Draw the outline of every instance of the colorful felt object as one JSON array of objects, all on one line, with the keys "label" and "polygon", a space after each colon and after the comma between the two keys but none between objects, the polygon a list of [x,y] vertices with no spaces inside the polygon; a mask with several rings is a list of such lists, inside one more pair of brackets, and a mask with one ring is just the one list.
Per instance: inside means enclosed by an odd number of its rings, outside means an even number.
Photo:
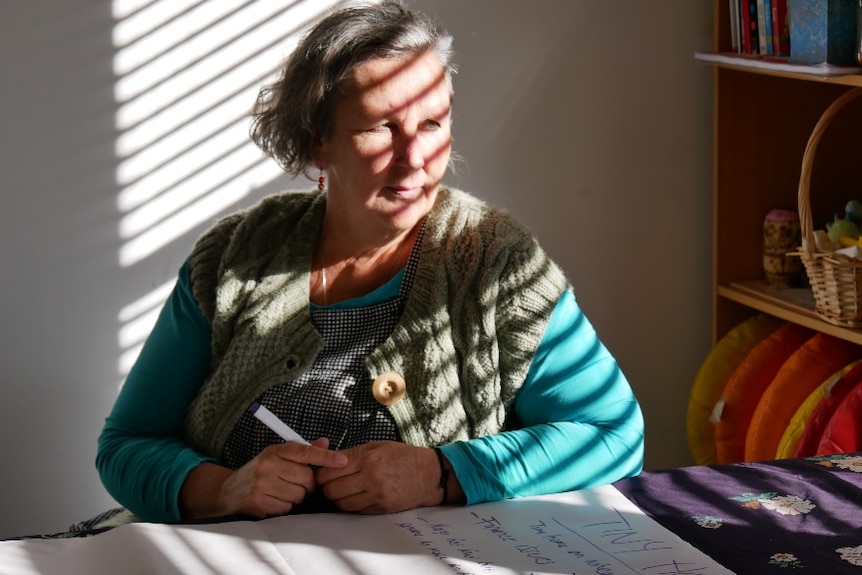
[{"label": "colorful felt object", "polygon": [[807,416],[798,412],[788,429],[795,425],[802,428],[798,438],[785,457],[807,457],[815,455],[822,436],[830,420],[841,403],[851,390],[862,381],[862,361],[856,361],[847,366],[812,393],[800,409],[801,411],[806,404],[812,404],[810,412]]},{"label": "colorful felt object", "polygon": [[715,425],[714,437],[718,463],[723,464],[743,461],[745,457],[745,443],[751,419],[762,396],[786,360],[817,332],[793,323],[785,323],[756,345],[732,374],[724,388],[720,406],[716,410],[717,419]]},{"label": "colorful felt object", "polygon": [[791,419],[804,400],[828,377],[862,356],[862,347],[824,333],[817,333],[794,352],[784,363],[762,396],[752,417],[745,443],[745,461],[767,460],[775,458],[781,438]]},{"label": "colorful felt object", "polygon": [[710,420],[711,411],[720,397],[725,384],[736,368],[744,359],[756,344],[780,327],[784,323],[775,317],[761,314],[753,316],[737,325],[718,341],[705,359],[696,375],[690,394],[687,412],[687,433],[690,450],[697,465],[710,465],[717,463],[714,439],[714,425]]},{"label": "colorful felt object", "polygon": [[800,438],[803,434],[811,415],[824,396],[824,389],[839,379],[839,374],[835,374],[813,391],[799,407],[791,419],[783,433],[777,449],[775,459],[784,459],[792,457],[799,443]]},{"label": "colorful felt object", "polygon": [[828,455],[853,452],[862,450],[862,384],[858,384],[851,390],[837,408],[829,422],[818,445],[816,455]]},{"label": "colorful felt object", "polygon": [[784,431],[777,450],[776,459],[797,457],[797,453],[805,453],[801,457],[814,455],[823,429],[834,410],[846,394],[862,377],[862,361],[855,361],[831,376],[813,391],[809,395],[797,409]]}]

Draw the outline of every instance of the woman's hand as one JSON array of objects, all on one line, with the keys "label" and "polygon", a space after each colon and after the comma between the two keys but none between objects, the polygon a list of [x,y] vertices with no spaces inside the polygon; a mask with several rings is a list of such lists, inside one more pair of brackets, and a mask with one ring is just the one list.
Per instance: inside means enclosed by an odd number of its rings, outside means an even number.
[{"label": "woman's hand", "polygon": [[343,511],[371,514],[391,513],[424,506],[440,505],[443,493],[439,484],[441,475],[437,457],[432,449],[414,446],[392,441],[379,441],[364,444],[341,452],[347,455],[349,462],[346,466],[337,468],[331,467],[318,469],[315,473],[316,483],[322,487],[324,495]]},{"label": "woman's hand", "polygon": [[297,504],[302,502],[308,494],[314,491],[317,485],[310,465],[336,470],[348,464],[348,458],[342,453],[328,450],[329,440],[322,437],[308,445],[286,443],[269,446],[242,467],[234,471],[209,463],[202,464],[191,471],[179,494],[184,517],[190,519],[235,515],[243,515],[260,518],[287,514]]}]

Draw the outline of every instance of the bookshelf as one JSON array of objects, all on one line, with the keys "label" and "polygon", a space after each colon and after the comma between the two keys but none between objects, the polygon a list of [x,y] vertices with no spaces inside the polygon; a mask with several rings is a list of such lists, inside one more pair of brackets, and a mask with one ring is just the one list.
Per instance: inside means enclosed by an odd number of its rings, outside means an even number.
[{"label": "bookshelf", "polygon": [[[762,224],[765,214],[774,207],[797,211],[797,194],[803,151],[813,128],[828,105],[846,91],[862,85],[862,74],[820,76],[811,74],[753,68],[740,63],[714,63],[713,221],[713,342],[717,341],[732,328],[751,315],[762,312],[862,345],[862,330],[840,328],[820,319],[813,311],[813,299],[805,289],[778,290],[766,283],[762,268]],[[812,180],[811,204],[815,229],[823,225],[851,199],[862,199],[862,102],[853,102],[830,125],[818,148]],[[714,52],[731,53],[728,0],[715,0]]]}]

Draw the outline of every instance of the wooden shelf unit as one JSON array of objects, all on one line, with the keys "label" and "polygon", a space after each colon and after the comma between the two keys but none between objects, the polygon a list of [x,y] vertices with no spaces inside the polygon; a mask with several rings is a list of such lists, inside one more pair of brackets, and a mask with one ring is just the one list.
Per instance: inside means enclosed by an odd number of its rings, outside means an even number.
[{"label": "wooden shelf unit", "polygon": [[[862,75],[820,77],[812,75],[717,64],[714,71],[713,216],[713,339],[714,343],[744,319],[758,312],[764,312],[862,345],[862,331],[837,327],[817,317],[813,310],[813,298],[800,297],[800,290],[775,290],[766,284],[762,267],[762,221],[768,210],[779,208],[798,211],[797,195],[803,152],[813,128],[828,105],[849,89],[862,86]],[[856,102],[843,109],[829,126],[817,150],[812,180],[811,199],[814,229],[822,228],[851,199],[862,199],[862,104]],[[715,0],[715,52],[731,51],[727,0]]]}]

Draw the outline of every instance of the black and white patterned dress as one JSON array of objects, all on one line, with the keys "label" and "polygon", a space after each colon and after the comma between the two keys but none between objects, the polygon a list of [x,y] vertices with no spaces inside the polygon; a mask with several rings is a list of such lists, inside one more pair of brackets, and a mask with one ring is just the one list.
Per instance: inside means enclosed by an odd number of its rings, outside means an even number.
[{"label": "black and white patterned dress", "polygon": [[[323,437],[330,439],[330,449],[345,449],[376,440],[399,440],[398,432],[394,420],[386,408],[376,401],[371,392],[371,379],[364,366],[364,359],[390,336],[403,311],[415,275],[424,227],[418,235],[405,268],[398,296],[391,300],[359,308],[319,308],[311,310],[312,322],[323,338],[324,346],[309,370],[298,379],[280,384],[265,391],[257,400],[308,441]],[[239,468],[268,446],[284,441],[253,416],[245,412],[227,438],[222,458],[225,465],[231,468]]]}]

